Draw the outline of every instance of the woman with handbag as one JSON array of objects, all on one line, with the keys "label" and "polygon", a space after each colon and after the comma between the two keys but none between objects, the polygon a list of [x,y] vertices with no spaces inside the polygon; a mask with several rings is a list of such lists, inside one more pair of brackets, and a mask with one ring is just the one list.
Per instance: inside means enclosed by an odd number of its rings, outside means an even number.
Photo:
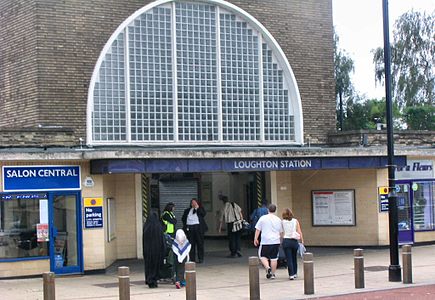
[{"label": "woman with handbag", "polygon": [[285,208],[282,214],[283,231],[283,238],[282,245],[286,258],[287,262],[288,272],[290,280],[294,280],[297,276],[297,254],[299,246],[299,239],[303,245],[304,241],[303,236],[300,225],[297,219],[294,218],[292,211],[288,208]]},{"label": "woman with handbag", "polygon": [[222,230],[222,228],[224,221],[227,225],[227,233],[229,240],[229,245],[230,255],[226,256],[229,258],[242,257],[240,243],[243,226],[243,215],[240,206],[233,202],[229,202],[227,196],[222,196],[221,200],[223,201],[224,205],[221,216],[219,227],[219,234]]}]

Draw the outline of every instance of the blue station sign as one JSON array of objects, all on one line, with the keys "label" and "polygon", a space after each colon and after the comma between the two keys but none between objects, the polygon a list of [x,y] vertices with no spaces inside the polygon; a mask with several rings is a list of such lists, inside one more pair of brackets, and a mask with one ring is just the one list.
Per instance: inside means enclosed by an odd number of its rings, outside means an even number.
[{"label": "blue station sign", "polygon": [[3,191],[7,192],[24,191],[70,190],[80,190],[81,186],[80,166],[2,166],[2,175]]}]

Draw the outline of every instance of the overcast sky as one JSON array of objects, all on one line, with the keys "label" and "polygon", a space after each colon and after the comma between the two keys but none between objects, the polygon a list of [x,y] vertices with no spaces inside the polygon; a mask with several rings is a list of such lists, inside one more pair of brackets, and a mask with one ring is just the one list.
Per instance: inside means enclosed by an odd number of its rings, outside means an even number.
[{"label": "overcast sky", "polygon": [[[371,50],[379,47],[383,47],[383,33],[382,4],[383,0],[333,0],[333,13],[335,29],[339,36],[339,47],[345,50],[354,61],[355,65],[355,72],[352,76],[355,88],[362,94],[366,94],[370,98],[380,98],[385,96],[385,90],[383,86],[375,85],[374,74],[374,65],[372,62],[372,57]],[[392,32],[394,23],[400,15],[410,10],[432,12],[435,10],[435,0],[388,0],[389,8],[390,32]],[[392,33],[390,33],[390,42],[393,41]]]}]

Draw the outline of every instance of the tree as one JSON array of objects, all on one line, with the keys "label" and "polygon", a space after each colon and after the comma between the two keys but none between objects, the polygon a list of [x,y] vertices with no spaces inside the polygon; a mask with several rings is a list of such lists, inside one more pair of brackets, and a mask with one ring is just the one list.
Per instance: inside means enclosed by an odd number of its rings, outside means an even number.
[{"label": "tree", "polygon": [[[364,99],[359,96],[355,96],[348,100],[348,104],[346,110],[346,117],[344,121],[344,126],[349,130],[371,129],[375,129],[378,123],[386,124],[386,107],[385,98],[381,99]],[[393,116],[395,121],[395,125],[397,128],[400,124],[399,120],[401,116],[400,112],[397,105],[393,105]]]},{"label": "tree", "polygon": [[421,105],[423,106],[410,107],[406,108],[404,112],[404,118],[408,126],[408,129],[415,130],[435,130],[435,107],[430,105]]},{"label": "tree", "polygon": [[350,73],[354,71],[354,63],[352,59],[346,54],[346,52],[338,48],[339,39],[338,35],[334,31],[334,71],[336,87],[335,92],[339,105],[339,129],[343,130],[344,115],[343,108],[343,97],[347,97],[352,96],[354,89],[351,79]]},{"label": "tree", "polygon": [[[393,98],[398,104],[401,109],[415,105],[426,105],[433,106],[435,94],[435,13],[427,15],[412,11],[404,14],[396,21],[394,27],[393,42],[391,46],[392,94]],[[384,63],[383,48],[378,48],[373,51],[373,60],[375,64],[375,77],[376,81],[383,83],[384,79]]]}]

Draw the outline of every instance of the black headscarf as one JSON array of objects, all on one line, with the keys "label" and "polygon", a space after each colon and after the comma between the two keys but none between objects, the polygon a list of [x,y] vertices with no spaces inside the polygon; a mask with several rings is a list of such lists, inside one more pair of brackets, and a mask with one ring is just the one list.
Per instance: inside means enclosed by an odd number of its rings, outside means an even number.
[{"label": "black headscarf", "polygon": [[157,281],[159,278],[159,271],[163,265],[163,261],[165,254],[165,246],[164,235],[162,225],[157,215],[154,211],[147,219],[143,227],[143,253],[145,268],[145,280],[149,287],[157,287]]}]

